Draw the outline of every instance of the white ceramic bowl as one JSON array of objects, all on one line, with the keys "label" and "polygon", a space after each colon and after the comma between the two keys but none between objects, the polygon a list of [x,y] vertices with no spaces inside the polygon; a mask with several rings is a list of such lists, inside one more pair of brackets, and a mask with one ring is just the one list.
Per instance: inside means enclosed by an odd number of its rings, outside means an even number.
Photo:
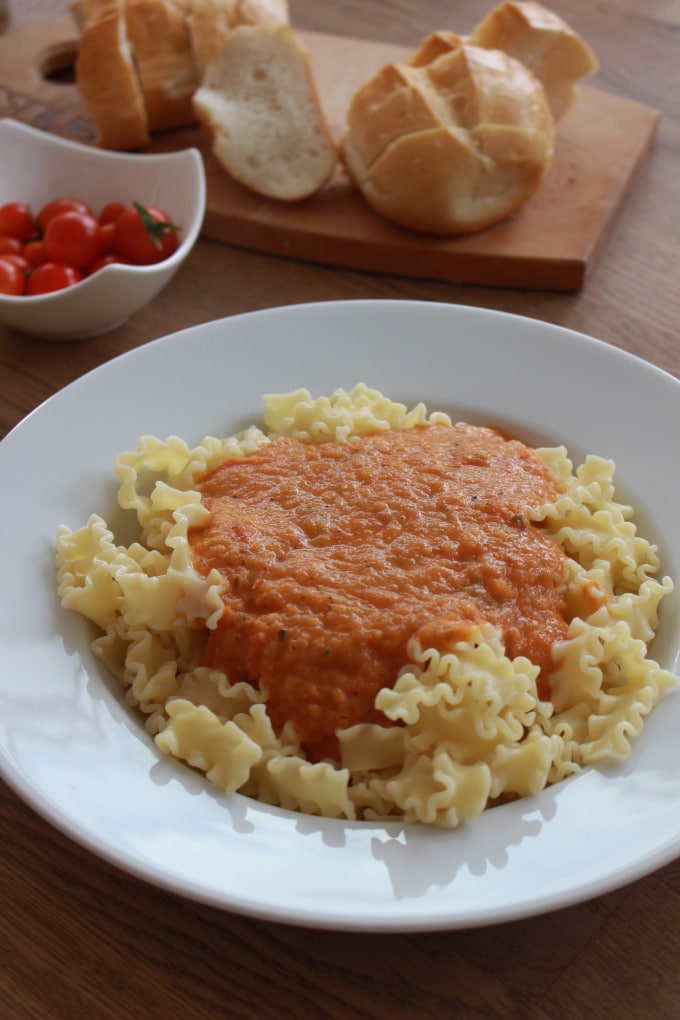
[{"label": "white ceramic bowl", "polygon": [[109,201],[137,202],[162,208],[181,229],[179,248],[170,258],[150,266],[110,265],[73,287],[36,297],[0,295],[0,322],[24,333],[55,341],[79,340],[114,329],[154,298],[170,280],[195,244],[205,212],[205,175],[201,156],[195,148],[161,155],[115,153],[71,142],[10,119],[0,120],[0,205],[15,201],[26,201],[36,214],[47,201],[64,196],[81,198],[97,212]]}]

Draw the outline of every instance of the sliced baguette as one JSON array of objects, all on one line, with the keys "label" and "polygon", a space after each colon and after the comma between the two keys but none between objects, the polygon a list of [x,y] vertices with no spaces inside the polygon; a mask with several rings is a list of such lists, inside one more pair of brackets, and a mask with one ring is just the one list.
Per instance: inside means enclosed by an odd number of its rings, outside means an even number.
[{"label": "sliced baguette", "polygon": [[70,9],[80,33],[79,52],[76,64],[76,81],[96,128],[98,145],[113,149],[134,149],[148,145],[150,133],[190,125],[196,120],[192,99],[207,63],[217,56],[232,28],[246,24],[287,24],[289,19],[288,0],[71,0]]},{"label": "sliced baguette", "polygon": [[216,59],[225,43],[228,34],[233,28],[243,25],[276,25],[289,23],[289,12],[287,0],[191,0],[187,19],[198,76],[201,81],[208,64]]},{"label": "sliced baguette", "polygon": [[105,149],[126,150],[141,148],[149,143],[148,119],[143,95],[126,31],[124,0],[78,0],[70,8],[82,31],[75,66],[76,83],[95,126],[97,144]]},{"label": "sliced baguette", "polygon": [[140,79],[148,117],[149,131],[154,132],[185,126],[194,122],[192,96],[198,85],[198,78],[187,20],[190,0],[127,0],[126,7],[127,32]]},{"label": "sliced baguette", "polygon": [[68,6],[81,32],[103,18],[116,15],[123,11],[124,7],[120,0],[75,0]]},{"label": "sliced baguette", "polygon": [[295,201],[313,194],[328,180],[336,164],[337,150],[325,118],[315,84],[308,52],[289,26],[260,26],[239,26],[229,33],[219,57],[207,67],[203,83],[194,96],[194,109],[199,120],[212,134],[213,151],[217,159],[235,179],[259,193],[283,201]]}]

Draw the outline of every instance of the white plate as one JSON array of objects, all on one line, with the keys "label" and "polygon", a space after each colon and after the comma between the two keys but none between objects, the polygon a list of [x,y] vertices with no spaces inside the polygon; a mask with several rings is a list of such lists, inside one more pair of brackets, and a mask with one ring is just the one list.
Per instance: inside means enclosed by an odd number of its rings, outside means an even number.
[{"label": "white plate", "polygon": [[[188,329],[113,360],[67,387],[26,418],[0,445],[0,534],[4,594],[0,625],[0,770],[12,787],[41,814],[77,841],[129,872],[191,898],[252,916],[326,928],[389,931],[457,928],[520,918],[587,899],[639,878],[680,855],[680,764],[677,753],[680,695],[673,693],[653,712],[630,758],[622,767],[589,770],[535,797],[494,809],[457,831],[316,819],[264,806],[237,795],[226,798],[183,765],[161,758],[136,715],[123,706],[119,689],[88,652],[90,629],[82,619],[59,608],[52,559],[55,532],[61,521],[77,528],[93,510],[111,517],[115,488],[111,469],[115,456],[147,433],[181,436],[193,444],[209,433],[226,435],[261,416],[261,394],[306,387],[317,396],[361,381],[409,404],[422,400],[463,420],[499,425],[528,442],[565,443],[577,459],[588,451],[616,459],[623,498],[634,498],[645,533],[659,544],[665,572],[680,580],[680,486],[675,445],[680,423],[680,381],[604,343],[540,322],[472,308],[407,302],[369,301],[296,306],[241,316]],[[665,599],[654,655],[666,667],[677,671],[680,659],[678,595]]]}]

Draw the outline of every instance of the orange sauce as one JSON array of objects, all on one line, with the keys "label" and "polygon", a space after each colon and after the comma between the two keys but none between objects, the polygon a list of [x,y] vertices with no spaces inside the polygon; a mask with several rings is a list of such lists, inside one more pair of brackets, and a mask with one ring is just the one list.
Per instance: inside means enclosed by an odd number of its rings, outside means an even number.
[{"label": "orange sauce", "polygon": [[443,649],[452,638],[464,637],[469,626],[486,620],[502,630],[508,656],[524,655],[541,668],[539,680],[545,697],[553,644],[566,635],[567,613],[562,583],[564,554],[544,532],[527,520],[522,510],[557,498],[551,475],[531,449],[489,428],[433,425],[375,434],[354,443],[307,444],[291,439],[276,440],[246,457],[231,459],[205,477],[199,487],[211,519],[189,535],[195,565],[203,574],[216,567],[224,579],[224,615],[208,640],[202,663],[225,672],[233,683],[245,679],[266,692],[269,714],[276,729],[290,720],[311,760],[338,754],[335,730],[368,721],[388,723],[372,704],[379,688],[392,685],[406,662],[408,640],[417,636],[422,646]]}]

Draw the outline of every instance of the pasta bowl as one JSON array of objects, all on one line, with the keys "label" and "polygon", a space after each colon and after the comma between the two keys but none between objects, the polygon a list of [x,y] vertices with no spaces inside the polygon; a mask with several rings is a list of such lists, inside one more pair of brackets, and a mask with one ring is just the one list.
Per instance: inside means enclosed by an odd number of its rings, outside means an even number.
[{"label": "pasta bowl", "polygon": [[110,201],[136,202],[161,208],[181,229],[179,247],[167,260],[151,265],[111,264],[72,287],[39,296],[0,296],[0,322],[20,332],[53,341],[79,340],[107,332],[121,324],[155,298],[179,269],[198,238],[205,210],[205,175],[201,156],[195,148],[161,155],[114,153],[72,142],[10,119],[0,119],[0,205],[20,200],[29,204],[34,211],[55,198],[68,195],[84,200],[96,211]]}]

